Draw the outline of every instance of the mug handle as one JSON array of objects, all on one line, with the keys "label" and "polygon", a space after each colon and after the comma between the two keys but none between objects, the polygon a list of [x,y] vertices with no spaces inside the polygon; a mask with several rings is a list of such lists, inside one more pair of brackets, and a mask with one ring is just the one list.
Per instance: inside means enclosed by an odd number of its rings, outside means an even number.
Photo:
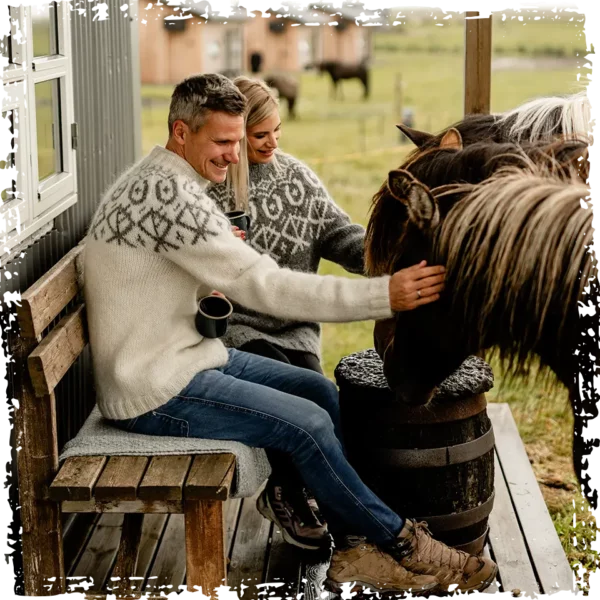
[{"label": "mug handle", "polygon": [[248,224],[247,226],[248,232],[251,228],[251,219],[250,215],[246,215],[247,216]]}]

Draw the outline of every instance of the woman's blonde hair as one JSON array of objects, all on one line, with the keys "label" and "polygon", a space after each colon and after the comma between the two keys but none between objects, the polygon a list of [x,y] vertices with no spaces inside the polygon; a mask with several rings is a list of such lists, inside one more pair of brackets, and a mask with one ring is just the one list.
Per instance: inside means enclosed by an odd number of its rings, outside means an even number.
[{"label": "woman's blonde hair", "polygon": [[[247,109],[245,117],[245,130],[256,125],[269,117],[279,109],[277,97],[264,81],[240,76],[234,79],[234,83],[247,100]],[[246,210],[248,205],[249,170],[248,157],[248,144],[246,138],[240,145],[239,163],[230,165],[228,169],[227,180],[228,187],[233,191],[235,199],[235,208],[239,210]]]}]

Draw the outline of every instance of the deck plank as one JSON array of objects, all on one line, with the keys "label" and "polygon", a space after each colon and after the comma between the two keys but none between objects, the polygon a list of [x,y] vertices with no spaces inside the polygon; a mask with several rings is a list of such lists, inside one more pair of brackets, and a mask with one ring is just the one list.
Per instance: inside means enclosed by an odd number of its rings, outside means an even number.
[{"label": "deck plank", "polygon": [[135,582],[134,590],[139,591],[143,590],[154,558],[156,554],[169,516],[165,514],[148,514],[144,516],[144,521],[137,565],[135,572],[135,577],[143,578]]},{"label": "deck plank", "polygon": [[[499,568],[499,574],[496,580],[487,588],[482,593],[493,594],[503,591],[499,580],[501,572]],[[483,552],[483,556],[490,559],[494,560],[496,558],[492,556],[490,549],[489,541],[484,547]]]},{"label": "deck plank", "polygon": [[96,527],[85,549],[73,570],[71,575],[75,577],[84,577],[93,579],[93,585],[89,591],[94,592],[101,592],[105,585],[113,566],[119,546],[123,518],[123,514],[104,514],[100,518]]},{"label": "deck plank", "polygon": [[573,590],[574,576],[568,562],[534,474],[509,406],[504,403],[488,404],[488,412],[494,428],[496,439],[496,450],[526,543],[543,593],[549,594],[561,590]]},{"label": "deck plank", "polygon": [[270,522],[263,518],[255,507],[256,500],[260,492],[251,497],[243,500],[240,516],[230,560],[228,576],[228,585],[239,592],[242,583],[250,588],[244,590],[244,600],[257,597],[258,589],[254,587],[262,582],[263,574],[266,564],[267,544],[270,531]]},{"label": "deck plank", "polygon": [[270,538],[270,549],[268,555],[264,578],[264,582],[282,582],[286,585],[275,588],[277,596],[296,598],[299,592],[301,573],[301,564],[302,552],[297,548],[284,541],[281,531],[277,527],[273,525],[271,529]]},{"label": "deck plank", "polygon": [[226,556],[230,558],[233,545],[234,536],[237,525],[242,503],[242,498],[231,498],[225,501],[224,512],[225,534],[225,548]]},{"label": "deck plank", "polygon": [[489,525],[490,529],[489,540],[493,550],[495,559],[500,571],[503,589],[508,592],[517,589],[529,593],[540,593],[535,573],[530,561],[527,549],[519,523],[513,507],[507,484],[499,464],[497,456],[495,456],[495,497],[494,506],[489,518]]},{"label": "deck plank", "polygon": [[168,594],[173,591],[179,591],[179,586],[184,585],[186,563],[184,514],[171,514],[169,518],[153,565],[144,588],[145,592],[157,592]]},{"label": "deck plank", "polygon": [[65,567],[65,573],[70,574],[72,569],[77,562],[84,551],[88,541],[93,532],[99,518],[98,514],[89,513],[83,514],[73,514],[68,515],[63,530],[64,559]]}]

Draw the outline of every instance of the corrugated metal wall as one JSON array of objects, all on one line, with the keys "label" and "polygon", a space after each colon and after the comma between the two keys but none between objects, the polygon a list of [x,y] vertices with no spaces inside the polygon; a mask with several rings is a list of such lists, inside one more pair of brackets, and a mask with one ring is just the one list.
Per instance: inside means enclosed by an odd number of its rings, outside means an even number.
[{"label": "corrugated metal wall", "polygon": [[[132,75],[139,73],[132,63],[131,22],[118,7],[123,3],[116,0],[105,0],[109,8],[109,20],[93,21],[94,14],[88,4],[88,15],[79,15],[76,10],[71,12],[75,113],[76,121],[79,125],[79,143],[77,153],[78,202],[57,220],[56,228],[25,251],[25,257],[14,262],[9,271],[18,273],[10,280],[0,281],[0,293],[26,289],[82,239],[102,193],[121,171],[135,160],[136,132],[134,109],[134,91],[138,90]],[[61,446],[77,431],[93,405],[93,398],[89,393],[91,384],[89,356],[83,356],[74,374],[57,388],[59,431],[59,442]],[[15,569],[17,576],[15,592],[23,595],[22,581],[19,573],[22,568],[18,538],[19,522],[17,511],[13,525]],[[11,504],[14,510],[18,505],[18,494],[16,484],[16,465],[13,452],[13,472],[9,475]],[[6,332],[7,315],[2,313],[2,329]],[[9,373],[8,398],[12,396]]]}]

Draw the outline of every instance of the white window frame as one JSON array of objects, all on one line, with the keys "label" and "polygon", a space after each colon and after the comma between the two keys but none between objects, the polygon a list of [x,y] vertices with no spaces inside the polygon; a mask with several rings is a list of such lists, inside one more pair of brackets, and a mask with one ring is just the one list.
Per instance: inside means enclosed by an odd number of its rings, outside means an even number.
[{"label": "white window frame", "polygon": [[[11,43],[13,63],[3,71],[4,98],[1,110],[19,110],[18,144],[15,150],[15,161],[18,170],[17,189],[18,203],[13,200],[0,207],[0,218],[5,222],[4,231],[0,231],[5,242],[0,248],[0,262],[12,259],[4,253],[16,246],[21,246],[40,229],[48,226],[54,219],[77,201],[76,162],[76,153],[73,147],[72,135],[74,120],[74,98],[72,74],[72,53],[70,31],[70,10],[68,1],[59,0],[56,5],[57,33],[57,54],[50,56],[34,57],[32,17],[33,11],[31,7],[10,8],[11,35],[15,36],[20,26],[23,44]],[[35,84],[56,79],[60,96],[60,158],[62,169],[39,182]],[[17,205],[20,213],[20,227],[9,229],[15,220],[14,212]],[[9,223],[8,215],[14,217]]]}]

